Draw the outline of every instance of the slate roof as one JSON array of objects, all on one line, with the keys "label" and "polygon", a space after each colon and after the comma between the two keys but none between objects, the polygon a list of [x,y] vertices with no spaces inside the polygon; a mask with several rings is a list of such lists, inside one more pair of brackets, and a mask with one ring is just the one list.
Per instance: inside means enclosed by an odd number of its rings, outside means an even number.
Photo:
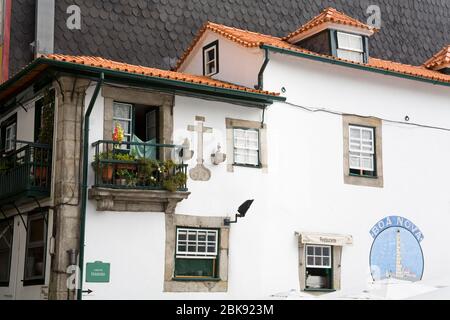
[{"label": "slate roof", "polygon": [[[239,28],[248,29],[281,37],[285,36],[307,22],[325,8],[331,6],[342,12],[363,22],[367,21],[366,11],[369,5],[378,5],[381,10],[383,23],[380,32],[373,36],[370,43],[371,55],[379,58],[417,65],[421,65],[441,48],[450,42],[450,1],[445,0],[266,0],[74,0],[56,0],[55,45],[56,52],[77,55],[93,55],[140,65],[144,65],[167,69],[175,66],[176,62],[188,47],[203,24],[208,20]],[[14,58],[11,62],[11,70],[18,70],[26,64],[25,60],[30,52],[28,44],[32,41],[34,34],[34,8],[30,8],[30,4],[34,4],[35,0],[13,0],[13,11],[18,16],[13,18],[12,46],[19,46],[12,49]],[[80,5],[82,14],[82,31],[71,31],[66,28],[67,7],[73,4]]]},{"label": "slate roof", "polygon": [[344,61],[349,64],[355,65],[355,64],[372,68],[389,71],[410,76],[436,81],[440,81],[450,83],[450,76],[436,71],[430,70],[422,66],[414,66],[371,57],[366,64],[350,61],[335,57],[316,53],[297,46],[288,42],[285,38],[280,38],[230,27],[214,23],[208,22],[201,30],[191,46],[186,52],[176,66],[179,67],[195,46],[197,42],[207,30],[214,32],[242,46],[250,48],[258,47],[265,45],[301,53],[311,56],[322,57],[331,60]]}]

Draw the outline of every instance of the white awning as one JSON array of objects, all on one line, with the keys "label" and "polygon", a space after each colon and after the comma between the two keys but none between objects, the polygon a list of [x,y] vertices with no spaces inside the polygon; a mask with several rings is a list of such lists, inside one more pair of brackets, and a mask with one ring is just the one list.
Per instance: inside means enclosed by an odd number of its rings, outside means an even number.
[{"label": "white awning", "polygon": [[323,233],[301,232],[296,232],[296,234],[299,238],[299,244],[312,244],[323,245],[340,246],[353,245],[353,238],[351,235],[331,234]]}]

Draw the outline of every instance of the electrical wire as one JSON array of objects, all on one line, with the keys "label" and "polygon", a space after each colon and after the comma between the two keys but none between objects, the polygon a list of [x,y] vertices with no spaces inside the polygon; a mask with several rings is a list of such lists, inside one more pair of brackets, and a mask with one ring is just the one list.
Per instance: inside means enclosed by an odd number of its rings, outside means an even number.
[{"label": "electrical wire", "polygon": [[354,116],[364,118],[377,119],[386,122],[395,124],[399,124],[409,126],[415,126],[413,127],[432,129],[450,132],[450,128],[441,127],[422,124],[395,120],[373,116],[363,115],[351,113],[346,113],[338,111],[331,110],[323,108],[316,108],[308,107],[300,105],[285,101],[280,103],[299,108],[309,112],[316,113],[322,112],[334,115],[343,116]]}]

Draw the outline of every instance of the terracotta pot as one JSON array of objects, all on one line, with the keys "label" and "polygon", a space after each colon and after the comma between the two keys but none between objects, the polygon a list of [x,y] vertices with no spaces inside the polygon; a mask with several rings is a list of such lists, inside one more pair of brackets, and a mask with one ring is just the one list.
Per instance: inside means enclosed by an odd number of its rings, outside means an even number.
[{"label": "terracotta pot", "polygon": [[100,168],[102,176],[102,181],[105,182],[111,183],[112,182],[113,172],[113,166],[111,165],[105,165]]},{"label": "terracotta pot", "polygon": [[116,164],[116,169],[119,170],[124,170],[135,171],[137,167],[136,166],[135,164]]},{"label": "terracotta pot", "polygon": [[35,180],[36,180],[38,185],[45,184],[47,181],[48,168],[46,167],[41,167],[37,166],[36,168],[35,166]]}]

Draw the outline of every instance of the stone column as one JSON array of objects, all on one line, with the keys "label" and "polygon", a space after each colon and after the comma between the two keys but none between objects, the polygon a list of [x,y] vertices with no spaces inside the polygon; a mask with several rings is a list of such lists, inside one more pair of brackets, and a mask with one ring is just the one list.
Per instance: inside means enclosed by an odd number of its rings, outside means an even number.
[{"label": "stone column", "polygon": [[53,230],[55,241],[54,254],[52,258],[49,291],[49,299],[67,300],[69,294],[69,299],[75,298],[74,292],[69,293],[66,283],[68,276],[66,272],[69,262],[68,250],[75,249],[79,252],[80,208],[80,190],[82,163],[81,151],[82,143],[82,133],[85,93],[90,81],[67,76],[62,76],[54,84],[56,91],[57,111],[55,116],[56,130],[56,145],[54,158],[55,162],[54,183],[53,189],[55,212]]}]

